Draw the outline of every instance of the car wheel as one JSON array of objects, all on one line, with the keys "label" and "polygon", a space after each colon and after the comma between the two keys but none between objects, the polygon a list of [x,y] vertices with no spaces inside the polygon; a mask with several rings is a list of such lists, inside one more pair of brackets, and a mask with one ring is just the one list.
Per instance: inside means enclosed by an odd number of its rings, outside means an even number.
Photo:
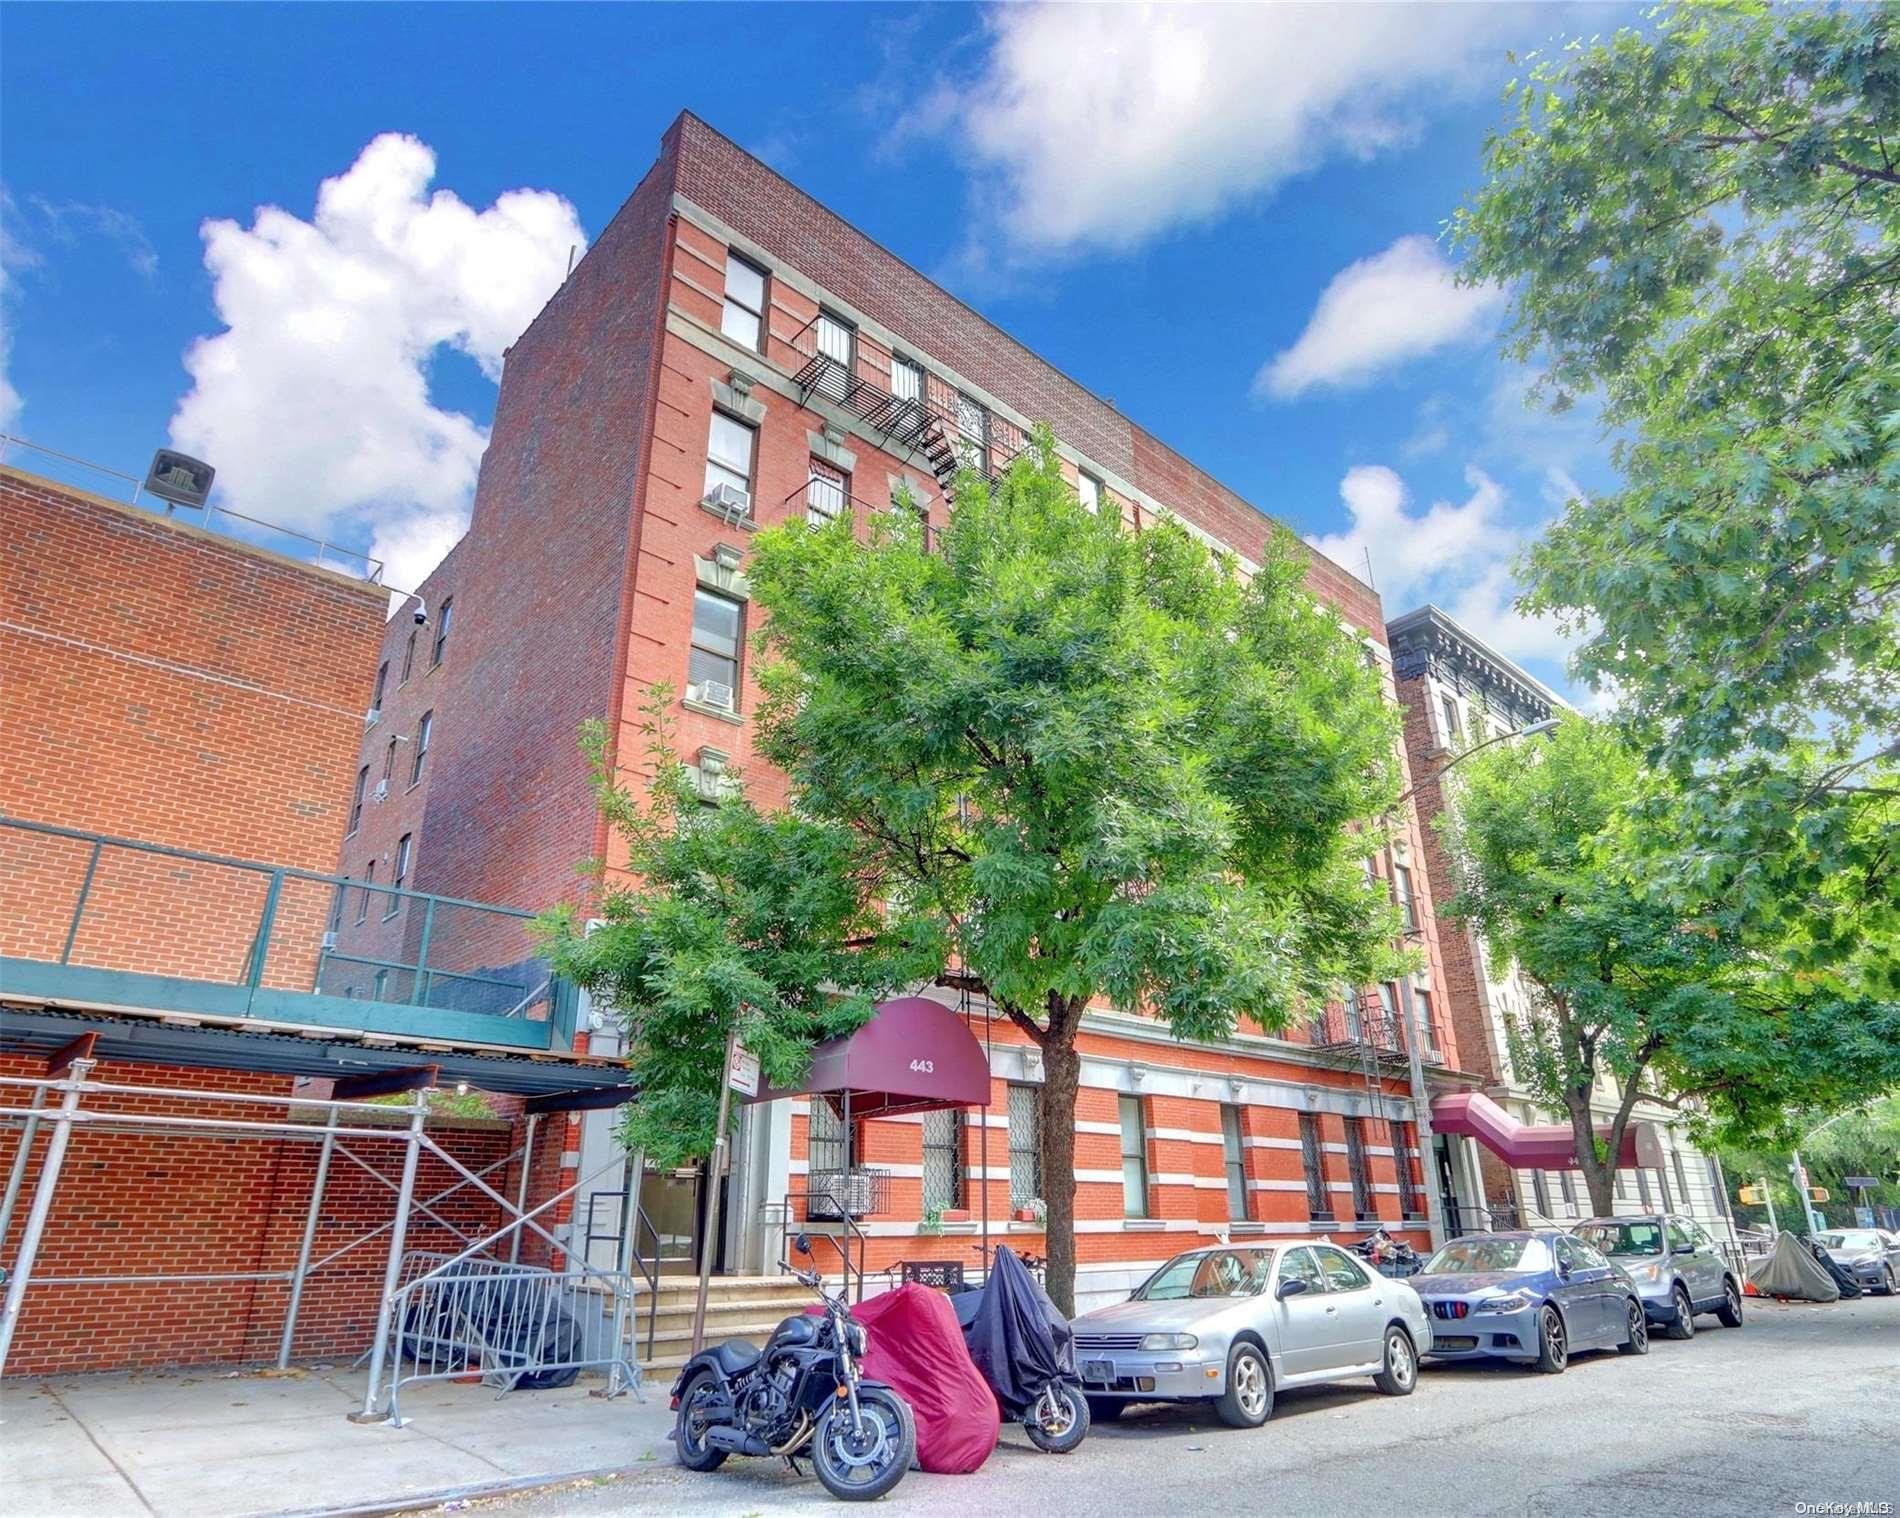
[{"label": "car wheel", "polygon": [[1693,1306],[1685,1288],[1679,1282],[1673,1290],[1674,1315],[1665,1330],[1666,1337],[1672,1340],[1685,1341],[1694,1338],[1695,1331]]},{"label": "car wheel", "polygon": [[1225,1393],[1215,1401],[1215,1410],[1224,1423],[1237,1428],[1257,1428],[1267,1421],[1272,1411],[1273,1393],[1270,1371],[1264,1353],[1255,1345],[1243,1342],[1234,1346],[1228,1360]]},{"label": "car wheel", "polygon": [[1884,1267],[1883,1277],[1884,1281],[1884,1293],[1890,1296],[1900,1294],[1900,1277],[1897,1277],[1894,1267],[1890,1264]]},{"label": "car wheel", "polygon": [[1630,1355],[1646,1355],[1649,1351],[1649,1333],[1647,1315],[1639,1299],[1631,1298],[1626,1304],[1627,1331],[1625,1340],[1619,1347],[1620,1352]]},{"label": "car wheel", "polygon": [[1388,1328],[1385,1340],[1383,1369],[1373,1377],[1379,1390],[1389,1395],[1400,1396],[1408,1395],[1415,1389],[1417,1378],[1417,1358],[1410,1336],[1401,1328],[1393,1326]]},{"label": "car wheel", "polygon": [[1566,1326],[1560,1312],[1555,1306],[1546,1304],[1539,1315],[1539,1340],[1536,1367],[1539,1372],[1550,1374],[1560,1373],[1566,1368],[1569,1351]]},{"label": "car wheel", "polygon": [[1740,1328],[1743,1324],[1743,1307],[1739,1290],[1732,1279],[1724,1282],[1724,1296],[1722,1305],[1717,1311],[1718,1321],[1727,1328]]},{"label": "car wheel", "polygon": [[1122,1417],[1129,1405],[1125,1398],[1089,1396],[1086,1399],[1091,1423],[1104,1424],[1116,1422]]}]

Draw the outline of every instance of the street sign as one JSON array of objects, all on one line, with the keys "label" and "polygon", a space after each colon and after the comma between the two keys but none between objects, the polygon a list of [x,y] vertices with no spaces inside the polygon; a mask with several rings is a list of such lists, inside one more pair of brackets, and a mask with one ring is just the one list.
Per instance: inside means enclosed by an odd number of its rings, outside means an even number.
[{"label": "street sign", "polygon": [[733,1089],[748,1097],[756,1095],[759,1089],[760,1067],[758,1056],[736,1042],[733,1049],[729,1077],[729,1083]]},{"label": "street sign", "polygon": [[1856,1226],[1862,1228],[1872,1228],[1876,1226],[1874,1209],[1870,1207],[1855,1207]]},{"label": "street sign", "polygon": [[1873,1176],[1849,1175],[1842,1177],[1842,1185],[1848,1188],[1868,1188],[1877,1186],[1881,1184],[1878,1178]]}]

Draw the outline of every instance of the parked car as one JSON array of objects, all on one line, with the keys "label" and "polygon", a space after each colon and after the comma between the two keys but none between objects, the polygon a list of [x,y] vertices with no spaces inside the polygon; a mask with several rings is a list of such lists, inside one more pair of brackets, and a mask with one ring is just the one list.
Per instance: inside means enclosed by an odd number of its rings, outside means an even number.
[{"label": "parked car", "polygon": [[1692,1338],[1696,1313],[1714,1313],[1725,1326],[1739,1328],[1743,1324],[1742,1288],[1736,1272],[1708,1234],[1690,1218],[1659,1214],[1629,1217],[1600,1217],[1575,1224],[1572,1233],[1619,1265],[1635,1283],[1651,1323],[1662,1326],[1669,1339]]},{"label": "parked car", "polygon": [[1160,1267],[1127,1301],[1082,1315],[1073,1322],[1075,1354],[1094,1421],[1114,1421],[1134,1402],[1210,1400],[1219,1418],[1233,1427],[1257,1427],[1268,1420],[1278,1390],[1369,1375],[1388,1395],[1408,1395],[1415,1386],[1419,1357],[1432,1347],[1431,1325],[1411,1285],[1378,1276],[1344,1250],[1330,1244],[1301,1242],[1215,1246],[1184,1252]]},{"label": "parked car", "polygon": [[1433,1360],[1501,1359],[1535,1364],[1541,1372],[1561,1373],[1575,1351],[1615,1347],[1627,1354],[1647,1354],[1649,1343],[1648,1320],[1635,1286],[1624,1273],[1590,1245],[1557,1229],[1476,1234],[1453,1239],[1437,1251],[1411,1282],[1433,1318]]},{"label": "parked car", "polygon": [[1900,1236],[1883,1230],[1854,1228],[1822,1231],[1816,1235],[1816,1240],[1834,1262],[1851,1273],[1864,1290],[1880,1291],[1889,1295],[1900,1293]]}]

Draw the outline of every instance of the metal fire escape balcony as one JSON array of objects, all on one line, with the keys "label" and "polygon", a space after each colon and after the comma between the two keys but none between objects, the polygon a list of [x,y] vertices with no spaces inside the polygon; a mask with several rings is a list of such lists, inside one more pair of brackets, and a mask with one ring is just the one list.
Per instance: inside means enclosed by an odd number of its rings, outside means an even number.
[{"label": "metal fire escape balcony", "polygon": [[1375,994],[1361,994],[1348,1003],[1332,1004],[1308,1022],[1309,1041],[1316,1047],[1347,1050],[1404,1067],[1408,1059],[1403,1029],[1398,1018],[1387,1012]]}]

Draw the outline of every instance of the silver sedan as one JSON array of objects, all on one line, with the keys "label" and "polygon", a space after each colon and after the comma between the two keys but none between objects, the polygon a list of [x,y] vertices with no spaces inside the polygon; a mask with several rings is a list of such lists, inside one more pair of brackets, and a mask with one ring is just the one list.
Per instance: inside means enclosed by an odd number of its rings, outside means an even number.
[{"label": "silver sedan", "polygon": [[1835,1263],[1853,1275],[1864,1290],[1894,1294],[1900,1291],[1900,1235],[1874,1228],[1849,1228],[1823,1231],[1816,1235],[1816,1241]]},{"label": "silver sedan", "polygon": [[1416,1384],[1418,1359],[1431,1349],[1431,1323],[1411,1286],[1370,1272],[1361,1262],[1332,1244],[1303,1242],[1211,1246],[1182,1253],[1163,1265],[1125,1302],[1086,1313],[1073,1323],[1075,1357],[1094,1420],[1112,1421],[1134,1402],[1207,1400],[1231,1427],[1256,1427],[1268,1420],[1279,1389],[1368,1376],[1388,1395],[1408,1395]]}]

